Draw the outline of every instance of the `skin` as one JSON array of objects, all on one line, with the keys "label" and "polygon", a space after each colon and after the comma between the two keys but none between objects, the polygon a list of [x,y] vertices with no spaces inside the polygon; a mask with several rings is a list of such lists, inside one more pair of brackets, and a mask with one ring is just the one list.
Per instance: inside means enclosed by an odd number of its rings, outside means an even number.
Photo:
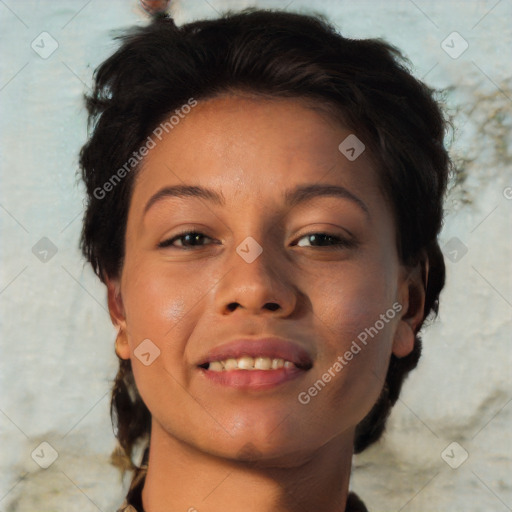
[{"label": "skin", "polygon": [[[355,427],[373,406],[382,388],[391,352],[401,358],[412,351],[415,331],[422,319],[424,295],[420,269],[403,268],[397,255],[392,211],[379,186],[377,171],[368,150],[351,162],[337,148],[351,131],[299,99],[258,99],[236,94],[202,101],[149,152],[135,182],[127,223],[125,257],[119,278],[108,280],[108,302],[113,323],[119,328],[118,355],[131,360],[137,387],[152,416],[149,467],[142,495],[145,512],[196,509],[200,512],[228,512],[243,509],[249,512],[322,510],[326,512],[344,511],[347,497]],[[275,336],[290,339],[309,351],[315,366],[300,378],[266,391],[243,391],[211,385],[195,367],[210,348],[243,337]],[[309,389],[348,350],[358,334],[374,324],[397,301],[404,308],[306,405],[297,401],[298,394]],[[317,197],[289,209],[284,205],[283,191],[311,182],[343,186],[367,205],[368,215],[356,202],[340,197]],[[224,194],[224,207],[195,197],[169,197],[156,201],[144,215],[145,204],[161,187],[181,184],[200,185]],[[235,250],[250,235],[264,250],[254,262],[248,264]],[[146,338],[160,349],[160,355],[147,367],[133,353]],[[159,243],[177,236],[182,229],[204,233],[205,239],[175,239],[174,247],[158,248]],[[352,246],[333,246],[330,238],[315,242],[305,234],[324,233],[355,241]],[[257,462],[243,454],[250,450],[257,454]],[[278,303],[279,308],[266,308],[268,302]]]}]

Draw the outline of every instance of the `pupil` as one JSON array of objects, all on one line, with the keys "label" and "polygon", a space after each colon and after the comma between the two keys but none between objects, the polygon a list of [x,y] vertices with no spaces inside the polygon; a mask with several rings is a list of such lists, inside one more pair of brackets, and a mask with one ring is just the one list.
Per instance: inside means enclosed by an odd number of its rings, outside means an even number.
[{"label": "pupil", "polygon": [[202,235],[201,235],[197,233],[193,234],[190,234],[186,235],[186,239],[191,239],[188,241],[195,242],[193,241],[198,241],[198,237],[199,239]]},{"label": "pupil", "polygon": [[313,234],[314,235],[310,235],[310,243],[319,242],[322,240],[325,241],[327,237],[326,235],[320,235],[320,236]]}]

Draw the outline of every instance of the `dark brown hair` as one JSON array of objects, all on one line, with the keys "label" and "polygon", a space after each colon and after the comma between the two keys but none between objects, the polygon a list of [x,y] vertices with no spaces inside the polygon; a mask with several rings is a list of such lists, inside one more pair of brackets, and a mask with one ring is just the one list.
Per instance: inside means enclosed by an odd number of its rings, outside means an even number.
[{"label": "dark brown hair", "polygon": [[[413,266],[428,259],[429,274],[423,320],[417,329],[414,351],[401,359],[392,355],[380,398],[356,429],[355,452],[360,452],[380,437],[391,409],[398,397],[404,378],[417,363],[421,350],[419,331],[428,316],[437,314],[440,293],[445,282],[445,268],[437,237],[442,226],[443,202],[451,163],[443,142],[447,124],[431,89],[413,77],[406,67],[406,60],[396,48],[378,39],[355,40],[343,37],[323,18],[280,11],[248,9],[238,13],[227,13],[219,18],[192,22],[178,27],[168,15],[158,15],[146,26],[132,28],[123,35],[121,47],[96,69],[94,89],[86,100],[92,134],[80,152],[80,167],[88,198],[81,239],[81,249],[100,279],[119,276],[123,263],[125,230],[135,171],[129,173],[106,195],[97,192],[123,166],[159,123],[191,98],[199,100],[234,91],[278,98],[301,98],[330,108],[340,122],[356,132],[378,164],[381,187],[392,207],[397,229],[397,247],[402,264]],[[134,467],[132,457],[135,444],[149,442],[151,415],[138,393],[129,360],[121,359],[112,394],[111,413],[114,432],[119,442],[117,454],[126,458],[128,467]]]}]

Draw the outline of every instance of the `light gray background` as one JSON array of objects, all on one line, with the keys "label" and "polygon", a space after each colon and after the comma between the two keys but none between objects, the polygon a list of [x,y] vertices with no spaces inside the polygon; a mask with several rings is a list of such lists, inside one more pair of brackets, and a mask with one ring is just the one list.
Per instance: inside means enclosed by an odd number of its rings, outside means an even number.
[{"label": "light gray background", "polygon": [[[147,22],[136,1],[24,1],[0,0],[1,191],[0,196],[1,259],[0,290],[2,350],[0,360],[1,398],[0,402],[1,468],[0,511],[112,511],[122,502],[127,484],[107,461],[114,444],[109,415],[110,387],[117,368],[114,346],[115,333],[107,313],[104,287],[84,264],[77,247],[83,207],[83,193],[75,181],[78,151],[86,136],[86,118],[81,95],[90,87],[93,69],[117,47],[110,31]],[[383,441],[355,459],[352,485],[372,511],[424,511],[429,510],[512,511],[511,459],[511,337],[512,285],[510,276],[512,187],[511,164],[512,95],[511,76],[512,1],[468,1],[289,1],[184,0],[174,3],[177,23],[213,16],[227,7],[237,9],[252,5],[306,11],[312,7],[330,17],[344,35],[357,38],[382,37],[401,48],[411,60],[414,73],[435,88],[447,88],[446,101],[457,127],[452,150],[467,178],[456,185],[447,200],[447,213],[441,241],[445,250],[448,276],[438,320],[424,331],[424,352],[418,368],[412,373],[393,412]],[[458,53],[465,43],[451,33],[457,31],[470,47],[456,59],[442,49],[443,39]],[[50,443],[59,457],[45,470],[34,461],[50,457],[50,448],[41,442]],[[53,38],[59,47],[48,57]],[[49,243],[46,236],[58,251],[53,255]]]}]

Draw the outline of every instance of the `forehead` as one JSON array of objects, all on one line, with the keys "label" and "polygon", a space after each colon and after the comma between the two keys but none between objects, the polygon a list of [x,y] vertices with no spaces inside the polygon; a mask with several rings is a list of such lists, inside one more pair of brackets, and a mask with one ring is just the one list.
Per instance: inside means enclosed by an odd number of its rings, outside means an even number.
[{"label": "forehead", "polygon": [[245,201],[266,197],[280,198],[283,192],[303,183],[329,183],[347,187],[355,194],[377,194],[378,188],[375,167],[368,152],[364,151],[356,160],[350,161],[339,149],[340,143],[354,134],[322,109],[313,107],[298,99],[268,99],[230,95],[201,101],[158,137],[152,136],[156,146],[149,151],[137,176],[132,202],[135,209],[143,208],[143,202],[158,189],[164,186],[186,184],[203,185],[218,191],[228,200],[234,198]]}]

